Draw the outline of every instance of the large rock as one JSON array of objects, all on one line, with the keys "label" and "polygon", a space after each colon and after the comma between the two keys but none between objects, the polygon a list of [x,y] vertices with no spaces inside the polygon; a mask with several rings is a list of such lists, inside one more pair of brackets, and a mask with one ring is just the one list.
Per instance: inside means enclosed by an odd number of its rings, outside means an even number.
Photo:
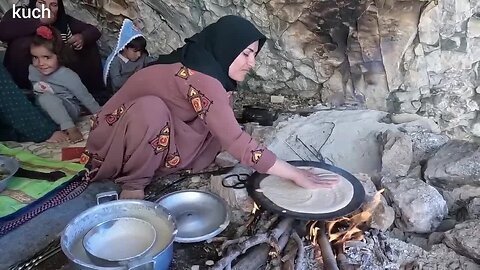
[{"label": "large rock", "polygon": [[[397,130],[396,126],[392,124],[387,124],[380,121],[387,114],[382,112],[369,110],[360,110],[356,111],[350,110],[343,111],[339,110],[331,110],[327,111],[319,111],[307,117],[294,117],[286,121],[278,123],[276,133],[270,138],[265,141],[268,147],[279,157],[285,160],[297,160],[301,159],[310,160],[317,160],[312,153],[319,150],[328,163],[332,163],[352,173],[363,173],[372,174],[381,170],[381,157],[379,151],[379,147],[376,138],[377,134],[386,130]],[[297,139],[300,139],[312,151],[310,151]]]},{"label": "large rock", "polygon": [[[467,185],[449,190],[442,190],[442,194],[447,203],[448,208],[450,212],[455,212],[461,208],[465,207],[470,204],[472,200],[476,198],[480,198],[480,187],[470,186],[471,185]],[[474,206],[472,206],[470,210],[474,210]]]},{"label": "large rock", "polygon": [[[480,135],[476,113],[479,109],[475,93],[478,82],[478,72],[480,56],[479,22],[478,18],[479,8],[476,0],[402,1],[316,1],[312,0],[288,2],[273,0],[269,1],[197,0],[176,1],[170,0],[111,0],[107,1],[85,0],[64,0],[69,14],[96,25],[102,30],[103,36],[100,42],[103,54],[107,55],[114,45],[121,22],[125,16],[136,20],[148,38],[148,49],[152,54],[166,53],[183,44],[183,40],[224,15],[237,14],[250,19],[270,40],[259,55],[256,76],[251,76],[242,87],[270,93],[296,93],[307,97],[320,92],[324,102],[361,103],[369,108],[397,112],[417,113],[434,119],[440,127],[454,137],[467,139]],[[10,0],[1,2],[0,9],[5,11],[17,0]]]},{"label": "large rock", "polygon": [[472,199],[468,205],[467,208],[468,217],[471,219],[480,219],[480,196],[477,197]]},{"label": "large rock", "polygon": [[425,252],[422,256],[420,256],[416,262],[416,269],[429,270],[476,270],[480,269],[478,265],[470,259],[466,257],[460,255],[456,253],[443,244],[433,245],[429,252]]},{"label": "large rock", "polygon": [[[443,145],[451,139],[446,134],[440,134],[441,130],[433,120],[413,114],[401,113],[403,114],[389,114],[385,120],[398,125],[400,130],[403,134],[397,136],[403,136],[411,142],[411,147],[406,147],[412,149],[411,168],[415,167],[429,159]],[[404,149],[404,155],[406,151],[410,152],[410,150]]]},{"label": "large rock", "polygon": [[373,211],[370,223],[370,227],[378,230],[385,231],[390,228],[393,223],[395,219],[395,212],[392,207],[389,206],[386,200],[382,194],[379,195],[380,201],[376,201],[379,192],[376,188],[374,184],[369,176],[365,174],[355,174],[355,176],[362,184],[365,190],[366,196],[365,202],[362,206],[363,211],[371,209],[373,204],[378,203],[378,204],[373,210]]},{"label": "large rock", "polygon": [[428,161],[425,173],[425,179],[431,184],[438,187],[446,189],[453,189],[463,185],[480,186],[480,145],[476,143],[454,140],[442,146],[434,156]]},{"label": "large rock", "polygon": [[388,130],[383,133],[379,137],[383,152],[382,157],[382,169],[381,171],[382,175],[393,177],[397,177],[406,176],[411,166],[413,154],[412,153],[412,142],[411,138],[407,135],[398,131],[396,132]]},{"label": "large rock", "polygon": [[476,219],[474,220],[470,220],[456,225],[455,228],[445,233],[445,238],[444,240],[445,244],[456,252],[473,260],[478,263],[480,263],[480,239],[479,235],[480,229],[480,220]]},{"label": "large rock", "polygon": [[426,161],[432,156],[445,144],[449,141],[449,137],[445,135],[441,134],[437,134],[422,130],[416,131],[408,132],[408,135],[412,141],[412,149],[413,153],[412,162],[412,166],[418,165],[422,162]]},{"label": "large rock", "polygon": [[407,178],[382,182],[385,189],[386,196],[390,199],[399,219],[395,221],[397,226],[405,231],[411,232],[424,233],[433,232],[448,213],[448,209],[445,201],[438,191],[433,187],[418,179]]}]

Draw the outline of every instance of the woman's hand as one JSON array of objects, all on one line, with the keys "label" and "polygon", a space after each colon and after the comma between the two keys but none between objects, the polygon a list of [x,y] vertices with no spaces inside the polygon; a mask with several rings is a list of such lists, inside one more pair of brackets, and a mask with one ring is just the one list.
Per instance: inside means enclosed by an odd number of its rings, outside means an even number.
[{"label": "woman's hand", "polygon": [[338,183],[339,179],[338,175],[328,172],[315,173],[310,169],[298,169],[297,175],[291,180],[298,185],[304,188],[309,189],[326,188],[330,188],[334,186]]},{"label": "woman's hand", "polygon": [[144,190],[122,190],[121,194],[120,195],[120,199],[138,199],[143,200],[145,197]]},{"label": "woman's hand", "polygon": [[71,45],[74,50],[80,50],[83,48],[84,42],[84,38],[82,34],[78,33],[79,34],[75,34],[67,40],[67,43]]},{"label": "woman's hand", "polygon": [[309,189],[313,189],[325,187],[333,187],[339,180],[338,175],[331,173],[313,173],[311,168],[307,170],[298,168],[282,160],[277,159],[274,164],[267,172],[267,174],[275,175],[283,178],[290,179],[295,183],[300,186]]}]

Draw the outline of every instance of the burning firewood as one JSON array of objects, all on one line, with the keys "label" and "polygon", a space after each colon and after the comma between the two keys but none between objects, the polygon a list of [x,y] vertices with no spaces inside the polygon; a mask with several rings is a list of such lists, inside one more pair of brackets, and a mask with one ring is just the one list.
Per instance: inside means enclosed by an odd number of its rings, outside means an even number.
[{"label": "burning firewood", "polygon": [[276,228],[271,231],[272,232],[258,234],[248,238],[248,239],[231,247],[227,252],[224,257],[215,264],[212,268],[212,270],[221,270],[227,267],[231,266],[232,261],[245,252],[249,249],[255,246],[260,244],[267,243],[274,248],[276,253],[280,254],[281,250],[278,242],[281,236],[287,231],[289,232],[292,226],[293,220],[294,219],[288,218],[280,221]]},{"label": "burning firewood", "polygon": [[[329,270],[338,270],[337,256],[341,255],[346,243],[352,240],[361,240],[376,207],[380,201],[382,191],[379,191],[369,203],[363,207],[363,211],[355,213],[348,217],[342,217],[330,222],[318,221],[312,221],[299,227],[308,230],[306,240],[299,236],[306,234],[302,231],[297,232],[298,228],[294,229],[293,218],[282,219],[275,225],[280,218],[276,215],[271,215],[265,211],[261,211],[256,205],[246,223],[237,229],[234,239],[230,240],[224,238],[220,239],[222,243],[219,252],[224,256],[211,268],[215,270],[230,269],[236,270],[261,269],[278,270],[299,270],[316,268],[320,265]],[[237,260],[239,256],[249,251],[246,255]],[[267,261],[270,254],[271,260]],[[247,232],[250,236],[245,236]]]}]

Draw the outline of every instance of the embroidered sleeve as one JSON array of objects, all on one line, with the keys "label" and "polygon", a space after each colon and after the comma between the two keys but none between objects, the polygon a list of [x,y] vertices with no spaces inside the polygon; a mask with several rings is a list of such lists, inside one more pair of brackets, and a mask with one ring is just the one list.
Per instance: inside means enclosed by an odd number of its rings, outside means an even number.
[{"label": "embroidered sleeve", "polygon": [[215,79],[203,74],[189,71],[190,70],[180,70],[179,74],[187,78],[189,84],[188,88],[187,97],[197,115],[204,121],[212,134],[219,139],[223,149],[230,153],[244,165],[252,166],[256,170],[261,173],[265,173],[275,162],[276,156],[264,146],[260,144],[249,135],[242,130],[235,117],[230,102],[229,96],[221,84]]}]

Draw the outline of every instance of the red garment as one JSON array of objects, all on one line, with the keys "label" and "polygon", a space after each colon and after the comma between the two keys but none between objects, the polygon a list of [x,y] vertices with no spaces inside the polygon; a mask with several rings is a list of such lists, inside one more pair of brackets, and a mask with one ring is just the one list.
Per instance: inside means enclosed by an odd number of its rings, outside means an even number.
[{"label": "red garment", "polygon": [[[5,54],[4,65],[7,69],[15,82],[20,88],[27,89],[31,89],[31,85],[28,79],[28,67],[31,63],[30,46],[33,36],[38,28],[41,24],[39,19],[13,18],[13,9],[7,11],[0,22],[0,40],[7,43],[8,46]],[[76,61],[67,66],[73,70],[78,74],[90,93],[94,94],[105,90],[102,77],[102,66],[99,52],[96,41],[100,38],[101,34],[97,28],[92,25],[85,23],[67,15],[70,29],[73,34],[81,33],[84,39],[84,45],[82,50],[74,51]]]},{"label": "red garment", "polygon": [[190,169],[198,171],[208,166],[223,148],[244,164],[250,166],[263,174],[273,165],[276,159],[275,155],[242,130],[235,118],[227,93],[220,82],[212,77],[184,67],[180,64],[176,64],[154,65],[143,69],[134,74],[124,85],[103,107],[101,112],[92,120],[92,127],[86,147],[91,158],[92,171],[97,171],[92,179],[113,179],[125,189],[142,189],[149,184],[154,174],[165,175],[181,169]]}]

